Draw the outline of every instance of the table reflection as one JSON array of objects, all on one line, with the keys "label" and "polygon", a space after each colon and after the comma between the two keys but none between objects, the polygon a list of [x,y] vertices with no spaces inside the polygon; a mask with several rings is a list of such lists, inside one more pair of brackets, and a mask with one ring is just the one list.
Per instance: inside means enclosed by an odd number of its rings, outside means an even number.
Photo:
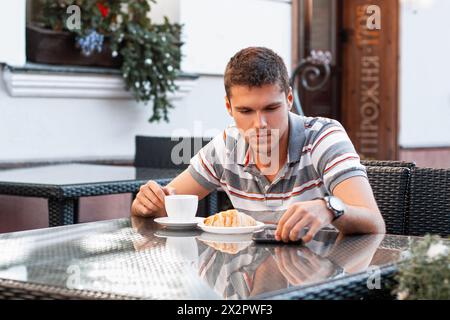
[{"label": "table reflection", "polygon": [[163,228],[151,219],[131,218],[5,234],[0,234],[0,278],[54,286],[58,288],[97,291],[144,299],[240,299],[266,297],[287,288],[305,286],[354,273],[363,272],[373,265],[383,266],[398,261],[402,251],[408,247],[409,237],[369,235],[346,237],[331,231],[321,231],[307,246],[269,245],[254,244],[251,240],[251,235],[216,235],[195,230],[184,230],[176,231]]},{"label": "table reflection", "polygon": [[142,241],[135,244],[136,250],[147,250],[152,248],[155,243],[149,240],[154,237],[164,238],[167,252],[174,252],[180,259],[189,260],[199,277],[203,281],[220,296],[225,299],[239,299],[254,298],[266,293],[320,282],[353,273],[363,272],[369,267],[380,244],[384,240],[384,235],[369,235],[353,237],[340,235],[334,231],[321,230],[308,245],[269,245],[255,244],[251,239],[251,234],[225,235],[212,234],[193,230],[185,230],[179,231],[162,229],[155,232],[149,219],[133,218],[134,230],[142,235]]}]

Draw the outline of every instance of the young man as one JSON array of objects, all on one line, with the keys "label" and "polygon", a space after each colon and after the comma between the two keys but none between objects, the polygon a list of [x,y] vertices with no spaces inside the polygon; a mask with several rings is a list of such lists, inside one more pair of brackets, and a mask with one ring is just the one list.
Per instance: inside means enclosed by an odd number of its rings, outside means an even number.
[{"label": "young man", "polygon": [[197,195],[201,199],[220,186],[227,193],[235,208],[263,222],[277,223],[276,237],[281,241],[297,240],[300,233],[306,226],[310,229],[301,239],[308,243],[320,229],[331,224],[343,233],[385,233],[385,225],[374,198],[365,169],[343,127],[336,121],[330,119],[301,117],[291,112],[293,100],[286,67],[282,59],[270,49],[259,47],[251,47],[242,50],[232,57],[226,68],[224,79],[226,95],[225,102],[228,113],[233,117],[235,124],[216,137],[191,159],[189,168],[177,177],[164,189],[152,180],[142,187],[132,205],[132,214],[140,216],[165,216],[164,196],[172,193]]}]

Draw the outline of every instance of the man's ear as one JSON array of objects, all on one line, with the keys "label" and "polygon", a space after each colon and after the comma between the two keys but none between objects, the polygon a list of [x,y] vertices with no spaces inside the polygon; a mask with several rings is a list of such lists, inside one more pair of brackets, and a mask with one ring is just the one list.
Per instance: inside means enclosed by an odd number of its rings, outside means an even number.
[{"label": "man's ear", "polygon": [[289,107],[289,111],[292,110],[293,104],[293,100],[294,100],[293,96],[293,92],[291,87],[289,87],[289,90],[287,95],[287,99]]},{"label": "man's ear", "polygon": [[231,104],[228,98],[228,96],[225,96],[225,102],[227,110],[230,116],[232,116],[232,113]]}]

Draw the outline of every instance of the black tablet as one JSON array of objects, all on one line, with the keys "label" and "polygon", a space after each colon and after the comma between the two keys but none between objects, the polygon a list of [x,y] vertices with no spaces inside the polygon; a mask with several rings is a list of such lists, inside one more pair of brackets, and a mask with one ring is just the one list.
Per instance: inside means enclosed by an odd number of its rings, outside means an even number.
[{"label": "black tablet", "polygon": [[256,243],[273,244],[293,244],[298,245],[303,244],[303,242],[300,237],[300,239],[296,241],[290,241],[286,243],[282,241],[279,241],[275,239],[275,229],[271,229],[267,228],[262,230],[254,232],[252,236],[252,240]]}]

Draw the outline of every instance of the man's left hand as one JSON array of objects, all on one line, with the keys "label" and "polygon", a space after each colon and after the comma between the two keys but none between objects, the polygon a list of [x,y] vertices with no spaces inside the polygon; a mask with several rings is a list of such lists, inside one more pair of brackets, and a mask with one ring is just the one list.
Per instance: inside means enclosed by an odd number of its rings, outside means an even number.
[{"label": "man's left hand", "polygon": [[301,240],[306,243],[312,240],[316,233],[322,228],[328,225],[333,221],[333,213],[328,209],[324,200],[314,200],[312,201],[294,203],[288,208],[279,221],[275,235],[276,239],[280,241],[281,240],[285,242],[292,241],[297,241],[300,233],[305,227],[309,227],[309,230],[306,235]]}]

